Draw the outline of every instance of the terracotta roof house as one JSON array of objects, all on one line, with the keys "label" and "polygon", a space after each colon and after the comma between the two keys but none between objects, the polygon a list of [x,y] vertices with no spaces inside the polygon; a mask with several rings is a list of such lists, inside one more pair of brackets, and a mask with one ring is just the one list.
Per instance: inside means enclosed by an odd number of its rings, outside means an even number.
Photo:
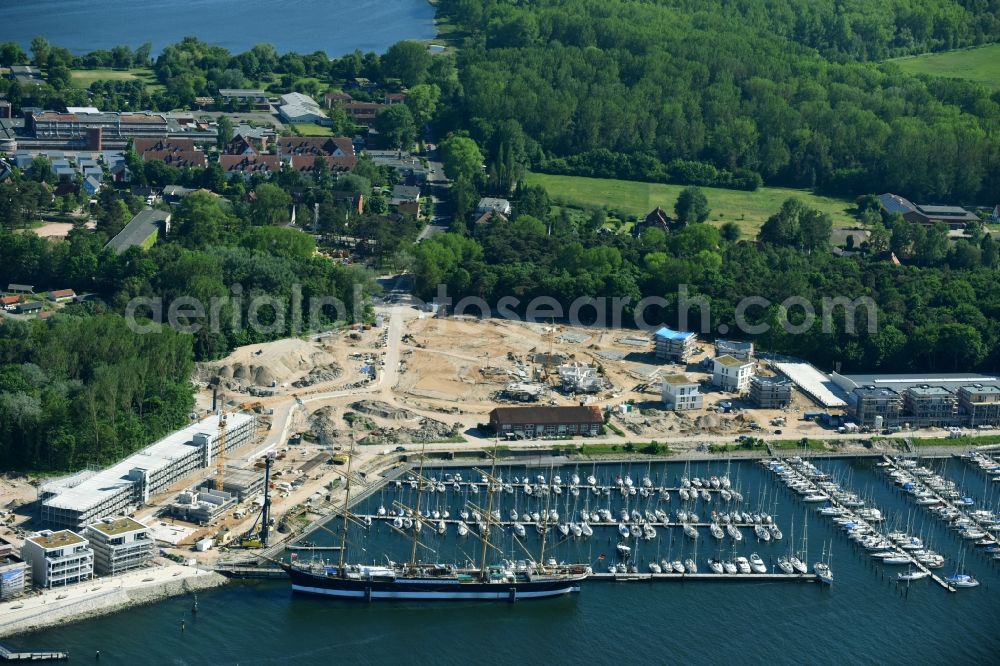
[{"label": "terracotta roof house", "polygon": [[329,92],[324,95],[324,101],[327,108],[332,108],[339,104],[344,104],[353,101],[353,97],[348,93],[340,91],[336,91],[332,92]]},{"label": "terracotta roof house", "polygon": [[384,105],[372,102],[359,102],[353,101],[348,103],[344,104],[344,109],[350,119],[357,124],[369,127],[374,124],[378,112]]},{"label": "terracotta roof house", "polygon": [[238,174],[248,180],[253,174],[258,173],[268,177],[273,173],[279,172],[281,168],[281,159],[275,155],[220,155],[219,162],[227,180]]},{"label": "terracotta roof house", "polygon": [[193,140],[189,139],[154,139],[136,138],[133,142],[133,147],[143,161],[158,160],[177,168],[197,167],[202,168],[207,167],[207,160],[205,152],[197,148]]},{"label": "terracotta roof house", "polygon": [[[277,140],[277,150],[282,159],[292,160],[293,158],[310,156],[315,157],[321,156],[326,158],[332,171],[351,171],[357,163],[353,142],[348,137],[282,137]],[[300,164],[307,164],[305,160],[300,160]],[[303,170],[296,166],[296,170]]]}]

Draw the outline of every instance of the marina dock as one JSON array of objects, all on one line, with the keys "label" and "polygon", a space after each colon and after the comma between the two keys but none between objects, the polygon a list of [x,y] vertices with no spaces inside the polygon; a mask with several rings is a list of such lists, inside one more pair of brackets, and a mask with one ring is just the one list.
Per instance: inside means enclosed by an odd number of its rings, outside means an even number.
[{"label": "marina dock", "polygon": [[707,581],[774,582],[778,581],[787,582],[818,582],[818,578],[815,573],[799,574],[771,573],[759,574],[755,573],[747,574],[686,573],[682,574],[676,573],[614,573],[603,572],[589,574],[586,581],[620,582],[647,581],[651,582],[678,581],[692,580],[697,581]]},{"label": "marina dock", "polygon": [[[783,468],[791,470],[798,478],[800,482],[808,485],[816,493],[825,495],[828,503],[841,511],[841,516],[848,517],[855,523],[866,527],[883,538],[888,538],[881,531],[872,526],[870,522],[860,516],[853,510],[842,503],[831,493],[826,492],[811,478],[802,472],[789,460],[778,459],[778,461]],[[949,592],[955,592],[956,589],[918,560],[909,551],[897,546],[889,550],[897,555],[908,559],[911,566],[926,574],[935,582]],[[778,467],[768,466],[775,474],[779,474]]]},{"label": "marina dock", "polygon": [[20,650],[0,644],[0,661],[7,662],[28,662],[51,661],[64,661],[69,659],[69,652],[54,650]]},{"label": "marina dock", "polygon": [[947,506],[959,516],[973,524],[985,534],[981,542],[976,545],[997,545],[998,541],[992,530],[996,529],[993,525],[989,525],[982,521],[975,512],[967,511],[969,507],[963,503],[958,503],[943,495],[914,474],[911,468],[901,465],[899,461],[888,456],[884,456],[883,460],[886,466],[881,469],[891,469],[897,472],[904,472],[910,475],[914,482],[919,484],[923,492],[929,495],[937,504],[921,505],[929,509],[935,506]]}]

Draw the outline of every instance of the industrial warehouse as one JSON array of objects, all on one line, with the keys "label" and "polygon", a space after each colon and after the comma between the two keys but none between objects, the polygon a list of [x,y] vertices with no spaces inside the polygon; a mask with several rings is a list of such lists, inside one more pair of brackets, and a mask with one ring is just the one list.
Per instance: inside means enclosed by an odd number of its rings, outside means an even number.
[{"label": "industrial warehouse", "polygon": [[[210,467],[219,455],[219,415],[213,415],[171,434],[109,468],[98,472],[86,471],[41,486],[41,522],[48,527],[81,530],[87,525],[105,517],[131,513],[137,507],[147,502],[149,498],[198,470]],[[252,414],[237,413],[226,415],[225,452],[232,451],[248,443],[255,433],[256,419]]]}]

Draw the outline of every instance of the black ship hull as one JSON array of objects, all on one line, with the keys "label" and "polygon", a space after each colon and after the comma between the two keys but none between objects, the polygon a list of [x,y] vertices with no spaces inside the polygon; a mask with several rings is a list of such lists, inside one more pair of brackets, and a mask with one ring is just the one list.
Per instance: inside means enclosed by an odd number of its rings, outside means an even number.
[{"label": "black ship hull", "polygon": [[378,600],[412,600],[427,601],[460,600],[509,601],[555,597],[578,592],[585,576],[548,577],[532,580],[486,582],[453,578],[417,577],[410,578],[400,577],[390,580],[379,580],[351,578],[339,578],[287,567],[293,591],[303,594],[367,601]]}]

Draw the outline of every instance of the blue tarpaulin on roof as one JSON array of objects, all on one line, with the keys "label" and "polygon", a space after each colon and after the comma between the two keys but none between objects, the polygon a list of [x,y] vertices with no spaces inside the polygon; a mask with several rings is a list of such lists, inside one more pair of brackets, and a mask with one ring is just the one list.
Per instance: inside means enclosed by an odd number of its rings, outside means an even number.
[{"label": "blue tarpaulin on roof", "polygon": [[675,331],[664,326],[653,334],[657,337],[666,338],[673,340],[685,340],[695,334],[688,332]]}]

